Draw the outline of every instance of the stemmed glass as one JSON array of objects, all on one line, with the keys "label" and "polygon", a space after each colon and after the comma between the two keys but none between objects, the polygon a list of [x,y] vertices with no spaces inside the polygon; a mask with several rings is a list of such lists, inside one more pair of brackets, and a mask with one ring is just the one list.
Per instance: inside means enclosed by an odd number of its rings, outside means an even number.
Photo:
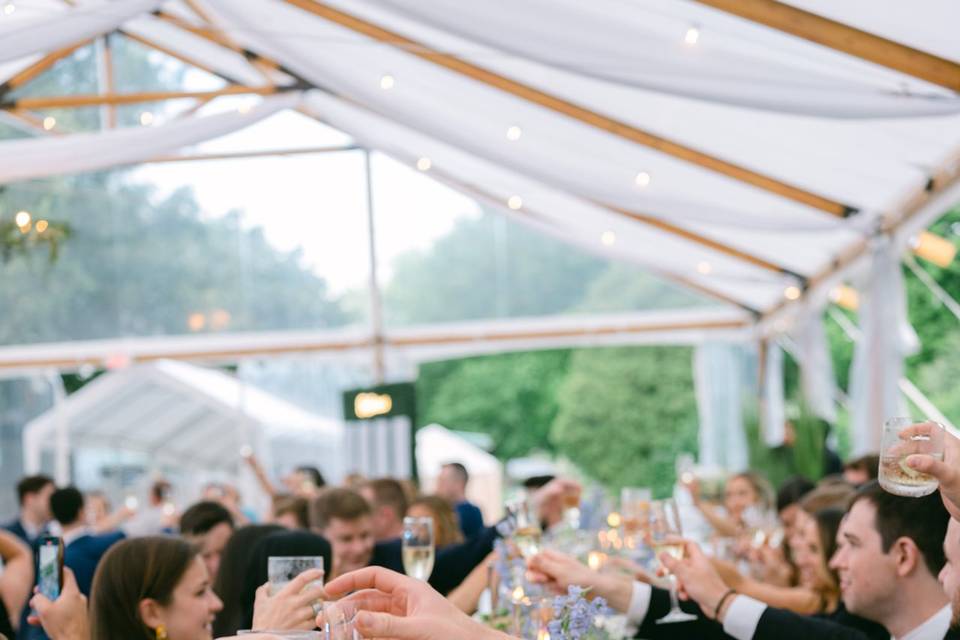
[{"label": "stemmed glass", "polygon": [[642,541],[643,535],[649,524],[649,508],[652,495],[651,489],[643,487],[622,487],[621,492],[621,507],[620,512],[624,538],[624,545],[635,553],[639,546],[638,542]]},{"label": "stemmed glass", "polygon": [[409,576],[422,581],[427,581],[431,574],[433,569],[435,555],[434,532],[432,517],[405,517],[403,522],[402,547],[402,557],[405,573]]},{"label": "stemmed glass", "polygon": [[532,503],[528,500],[520,500],[508,505],[508,511],[514,519],[516,527],[512,536],[512,541],[526,560],[540,553],[542,531],[538,516]]},{"label": "stemmed glass", "polygon": [[[658,560],[661,554],[666,553],[678,559],[682,559],[684,554],[684,544],[678,539],[683,535],[677,505],[673,499],[651,502],[650,508],[649,533],[651,544]],[[679,622],[695,620],[696,616],[683,612],[679,607],[676,577],[669,573],[670,588],[671,610],[665,617],[657,620],[658,624]]]}]

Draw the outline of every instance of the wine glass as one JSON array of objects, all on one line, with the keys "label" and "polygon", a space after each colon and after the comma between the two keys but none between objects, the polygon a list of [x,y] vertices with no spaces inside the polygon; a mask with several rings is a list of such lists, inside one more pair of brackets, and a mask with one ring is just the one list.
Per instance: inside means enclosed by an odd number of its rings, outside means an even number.
[{"label": "wine glass", "polygon": [[540,553],[542,530],[536,510],[529,500],[520,500],[508,505],[508,511],[515,521],[516,527],[512,536],[512,541],[526,560]]},{"label": "wine glass", "polygon": [[[678,539],[683,535],[677,505],[673,499],[653,501],[650,505],[649,518],[649,534],[652,546],[658,559],[662,554],[666,553],[679,560],[684,557],[684,543]],[[656,621],[658,624],[671,623],[695,620],[696,616],[683,612],[679,607],[676,577],[669,573],[671,609],[666,616]]]},{"label": "wine glass", "polygon": [[625,547],[636,552],[642,539],[643,535],[649,524],[649,508],[652,495],[651,489],[643,487],[622,487],[621,492],[621,508],[620,512]]},{"label": "wine glass", "polygon": [[405,517],[403,521],[402,548],[402,557],[405,573],[409,576],[422,581],[427,581],[431,574],[433,569],[435,554],[433,519],[427,516],[425,517]]}]

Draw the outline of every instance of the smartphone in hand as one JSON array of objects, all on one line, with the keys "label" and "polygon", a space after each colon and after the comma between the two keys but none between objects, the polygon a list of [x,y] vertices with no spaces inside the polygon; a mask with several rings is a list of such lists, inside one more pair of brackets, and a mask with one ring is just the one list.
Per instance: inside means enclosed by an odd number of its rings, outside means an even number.
[{"label": "smartphone in hand", "polygon": [[37,584],[40,592],[52,601],[58,598],[63,584],[63,574],[64,548],[62,538],[54,536],[43,536],[38,540],[37,553]]}]

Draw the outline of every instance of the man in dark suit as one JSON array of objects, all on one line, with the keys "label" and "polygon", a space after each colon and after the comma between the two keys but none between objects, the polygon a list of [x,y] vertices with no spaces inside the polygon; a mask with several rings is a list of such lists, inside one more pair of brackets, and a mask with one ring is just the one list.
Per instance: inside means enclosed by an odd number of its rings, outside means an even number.
[{"label": "man in dark suit", "polygon": [[457,514],[460,527],[465,538],[469,539],[483,530],[483,518],[480,509],[466,499],[466,488],[469,481],[469,475],[464,465],[457,462],[444,464],[437,479],[436,494],[448,501],[454,508]]},{"label": "man in dark suit", "polygon": [[[874,481],[862,487],[855,496],[838,532],[838,548],[829,564],[839,573],[842,599],[847,611],[882,625],[897,639],[925,640],[960,637],[956,630],[950,629],[952,616],[948,598],[937,578],[945,564],[944,547],[949,516],[938,495],[910,498],[888,494]],[[749,597],[732,593],[696,545],[688,543],[687,555],[681,562],[664,557],[663,562],[680,580],[689,596],[699,604],[704,614],[723,623],[724,631],[739,640],[830,638],[841,640],[862,640],[868,637],[863,631],[833,621],[804,616],[767,606]]]},{"label": "man in dark suit", "polygon": [[50,507],[50,497],[55,489],[54,481],[49,477],[44,475],[25,476],[17,485],[17,490],[19,509],[18,517],[2,527],[17,536],[32,548],[38,537],[44,534],[51,518]]},{"label": "man in dark suit", "polygon": [[67,487],[55,491],[50,498],[50,503],[55,519],[62,525],[64,546],[64,565],[70,568],[74,573],[78,587],[84,595],[89,595],[94,574],[101,558],[111,546],[125,537],[121,531],[97,535],[87,526],[84,507],[84,499],[82,493],[74,487]]}]

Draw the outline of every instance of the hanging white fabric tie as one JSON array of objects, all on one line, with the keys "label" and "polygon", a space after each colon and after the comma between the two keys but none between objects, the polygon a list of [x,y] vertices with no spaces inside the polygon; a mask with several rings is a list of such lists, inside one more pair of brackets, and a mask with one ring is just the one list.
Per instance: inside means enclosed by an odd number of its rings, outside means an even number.
[{"label": "hanging white fabric tie", "polygon": [[784,389],[783,351],[777,343],[769,342],[766,351],[762,395],[761,425],[763,430],[765,444],[769,447],[776,447],[784,444],[786,415]]},{"label": "hanging white fabric tie", "polygon": [[[126,0],[122,2],[108,1],[89,3],[73,8],[66,5],[63,11],[44,11],[38,15],[27,15],[22,18],[15,13],[0,20],[0,63],[14,60],[35,54],[51,52],[112,31],[131,18],[154,11],[162,4],[164,0]],[[26,6],[21,12],[27,12]]]},{"label": "hanging white fabric tie", "polygon": [[23,180],[98,170],[140,162],[245,128],[281,110],[296,107],[300,100],[299,92],[267,97],[258,105],[242,113],[236,110],[217,114],[174,121],[157,127],[135,127],[57,137],[35,138],[0,142],[0,184]]},{"label": "hanging white fabric tie", "polygon": [[833,424],[837,418],[836,405],[834,401],[836,384],[833,365],[829,348],[824,322],[822,305],[813,302],[801,312],[791,334],[797,345],[796,354],[799,360],[803,396],[809,409],[815,416]]},{"label": "hanging white fabric tie", "polygon": [[886,236],[873,240],[870,270],[865,283],[861,288],[860,323],[861,335],[856,345],[850,375],[853,446],[853,456],[879,451],[883,422],[889,418],[905,414],[905,405],[900,394],[899,383],[902,376],[904,357],[916,351],[920,342],[908,321],[903,275],[900,263],[900,248]]},{"label": "hanging white fabric tie", "polygon": [[731,471],[740,471],[748,468],[748,448],[743,426],[742,403],[743,396],[741,346],[725,343],[707,343],[697,347],[694,356],[694,367],[697,403],[700,421],[699,436],[699,465],[719,467]]}]

